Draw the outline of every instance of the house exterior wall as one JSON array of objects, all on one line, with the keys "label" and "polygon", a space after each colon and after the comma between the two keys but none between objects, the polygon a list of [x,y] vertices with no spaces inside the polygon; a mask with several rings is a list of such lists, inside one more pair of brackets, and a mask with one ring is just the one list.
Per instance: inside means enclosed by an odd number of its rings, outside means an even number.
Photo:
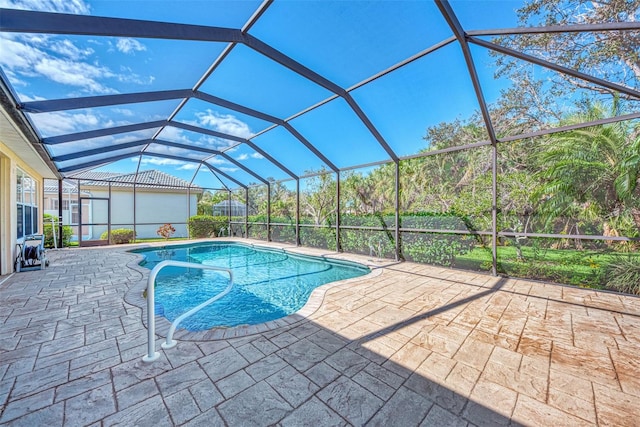
[{"label": "house exterior wall", "polygon": [[[16,209],[17,203],[16,185],[17,169],[19,168],[30,176],[35,181],[36,185],[37,204],[39,208],[39,212],[42,212],[42,190],[43,176],[19,157],[19,156],[0,140],[0,274],[7,274],[14,271],[14,263],[16,255],[16,244],[20,241],[17,237],[17,213]],[[37,228],[36,233],[42,233],[42,215],[39,214],[37,220]]]},{"label": "house exterior wall", "polygon": [[[189,217],[197,213],[197,193],[191,193],[187,204],[187,193],[168,189],[155,189],[137,188],[135,196],[135,218],[134,214],[134,195],[131,187],[124,188],[113,186],[111,192],[110,205],[112,230],[120,228],[133,229],[135,219],[137,238],[151,238],[158,237],[157,230],[160,226],[166,223],[171,223],[176,230],[174,237],[189,237],[186,223]],[[92,201],[86,213],[87,205],[83,206],[83,215],[84,221],[95,222],[106,222],[106,216],[104,212],[97,212],[104,205],[98,201]],[[109,198],[108,186],[91,186],[82,185],[82,197]],[[88,240],[100,239],[101,234],[107,230],[107,226],[100,226],[96,225],[83,230],[83,239]],[[77,193],[73,196],[77,198]]]}]

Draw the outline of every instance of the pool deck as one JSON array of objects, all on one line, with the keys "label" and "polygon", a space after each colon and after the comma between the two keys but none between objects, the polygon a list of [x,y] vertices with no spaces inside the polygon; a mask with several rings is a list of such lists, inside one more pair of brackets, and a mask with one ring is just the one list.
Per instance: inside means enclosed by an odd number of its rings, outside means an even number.
[{"label": "pool deck", "polygon": [[52,265],[43,271],[22,272],[0,279],[0,424],[30,426],[157,426],[172,425],[205,426],[345,426],[418,426],[529,425],[533,426],[640,425],[640,298],[635,297],[408,263],[400,263],[279,244],[270,245],[302,253],[327,255],[362,262],[375,268],[370,275],[323,287],[315,292],[304,313],[264,326],[238,328],[198,335],[182,333],[177,348],[161,351],[158,361],[145,363],[147,333],[139,298],[149,273],[135,264],[139,256],[125,252],[126,246],[47,251]]}]

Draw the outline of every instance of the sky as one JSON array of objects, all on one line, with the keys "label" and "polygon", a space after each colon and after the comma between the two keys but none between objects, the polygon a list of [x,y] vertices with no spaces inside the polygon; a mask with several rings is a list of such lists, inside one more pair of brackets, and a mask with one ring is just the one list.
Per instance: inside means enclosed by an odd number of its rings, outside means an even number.
[{"label": "sky", "polygon": [[[0,67],[21,102],[41,100],[192,88],[228,44],[224,43],[109,37],[4,33],[0,34]],[[344,89],[351,87],[453,35],[433,1],[275,1],[248,33]],[[386,160],[390,156],[345,99],[339,97],[288,121],[297,134],[263,119],[192,98],[179,109],[180,99],[27,115],[42,138],[123,125],[164,120],[175,113],[174,121],[248,139],[298,176],[327,165],[299,140],[315,147],[339,169]],[[413,155],[429,146],[423,138],[428,127],[469,116],[479,108],[460,48],[455,42],[350,92],[356,103],[397,156]],[[331,97],[333,93],[246,46],[239,43],[198,90],[282,121]],[[290,175],[248,145],[175,127],[164,127],[47,146],[53,158],[81,151],[100,148],[105,151],[87,158],[58,161],[58,167],[64,168],[110,156],[136,154],[144,145],[107,151],[116,145],[153,138],[211,150],[223,150],[233,161],[209,154],[153,144],[148,147],[149,152],[198,159],[208,158],[210,166],[244,184],[257,181],[237,164],[241,164],[264,178],[285,179]],[[260,1],[78,0],[0,0],[0,7],[204,25],[240,29],[260,5]],[[235,188],[238,184],[193,162],[157,157],[135,155],[99,168],[105,171],[134,173],[140,161],[140,170],[158,169],[204,187],[220,188],[222,184]],[[517,27],[516,10],[520,1],[453,1],[452,7],[465,29]],[[473,50],[487,102],[495,102],[506,82],[493,80],[493,61],[481,47]]]}]

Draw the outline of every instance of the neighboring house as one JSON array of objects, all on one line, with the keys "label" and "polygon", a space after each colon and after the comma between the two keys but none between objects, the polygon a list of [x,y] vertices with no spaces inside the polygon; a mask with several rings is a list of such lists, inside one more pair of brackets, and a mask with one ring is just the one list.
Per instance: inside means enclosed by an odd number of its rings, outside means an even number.
[{"label": "neighboring house", "polygon": [[[120,174],[108,172],[86,172],[75,175],[74,179],[64,180],[62,201],[63,223],[72,225],[74,232],[73,240],[77,240],[81,232],[82,241],[98,241],[111,223],[111,230],[121,228],[135,229],[138,238],[158,237],[157,229],[165,223],[171,223],[176,230],[174,237],[188,237],[186,222],[189,217],[197,213],[197,200],[203,189],[196,187],[189,188],[189,182],[157,170],[149,170],[131,174]],[[56,181],[55,185],[45,185],[44,202],[45,212],[58,216],[58,189]],[[136,181],[134,198],[134,181]]]}]

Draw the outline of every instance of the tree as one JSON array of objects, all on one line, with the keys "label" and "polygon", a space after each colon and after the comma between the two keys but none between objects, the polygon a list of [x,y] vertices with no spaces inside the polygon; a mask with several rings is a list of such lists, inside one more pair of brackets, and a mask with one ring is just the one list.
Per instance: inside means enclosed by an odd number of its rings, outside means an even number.
[{"label": "tree", "polygon": [[[554,135],[548,138],[540,154],[540,164],[544,166],[538,174],[543,183],[536,195],[541,202],[539,211],[551,226],[559,219],[564,218],[563,232],[573,231],[580,235],[580,224],[602,222],[602,235],[609,236],[625,235],[631,237],[639,235],[640,227],[640,127],[635,127],[629,122],[618,122],[601,126],[585,128]],[[562,124],[580,123],[599,119],[607,115],[606,108],[599,104],[592,104],[585,113],[572,115]],[[615,114],[619,104],[613,102],[611,114]]]},{"label": "tree", "polygon": [[[315,225],[325,225],[326,223],[336,211],[336,182],[333,174],[323,169],[317,172],[318,174],[308,179],[306,188],[302,193],[301,202],[303,214],[311,217]],[[307,170],[308,174],[314,173]]]},{"label": "tree", "polygon": [[[503,36],[493,39],[496,43],[581,72],[637,89],[640,81],[640,31],[602,31],[600,32],[566,32]],[[599,24],[607,22],[637,22],[640,18],[640,2],[636,0],[616,0],[602,1],[580,0],[530,0],[517,11],[521,26],[547,26],[581,24]],[[569,87],[585,88],[598,93],[612,94],[612,90],[563,74],[563,82],[559,81],[553,82],[553,89],[564,91]],[[511,58],[501,56],[496,63],[502,68],[501,73],[506,73],[512,76],[523,73]]]}]

